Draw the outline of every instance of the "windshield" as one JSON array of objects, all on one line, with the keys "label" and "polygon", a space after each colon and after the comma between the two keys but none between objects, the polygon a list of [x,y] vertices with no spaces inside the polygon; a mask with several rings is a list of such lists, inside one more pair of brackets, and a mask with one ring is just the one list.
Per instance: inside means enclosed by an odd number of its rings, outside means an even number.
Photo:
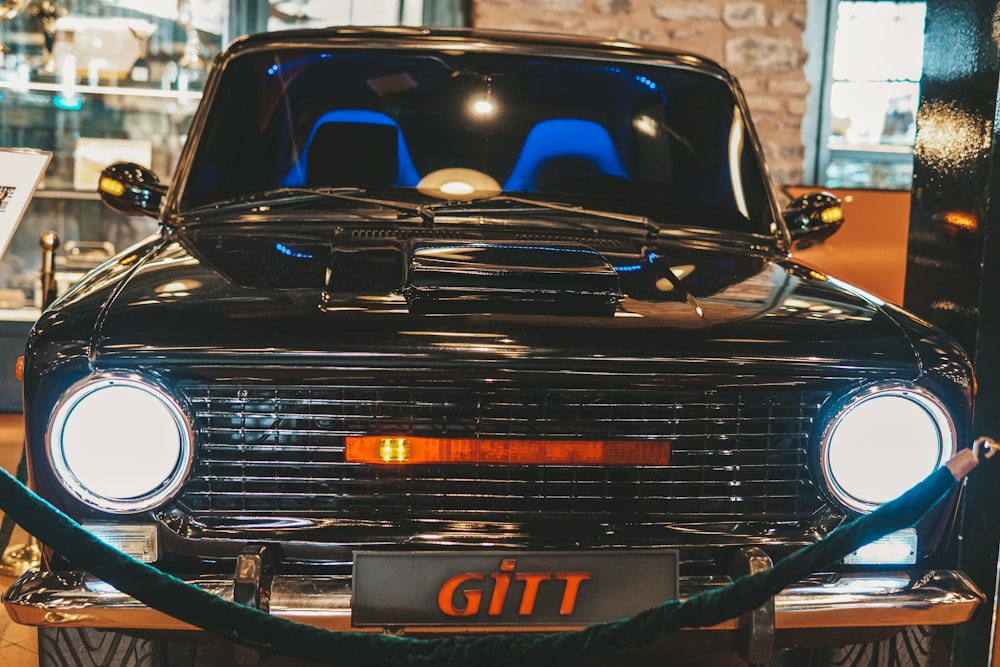
[{"label": "windshield", "polygon": [[218,86],[182,192],[181,208],[191,208],[275,188],[359,188],[401,201],[438,202],[486,199],[502,194],[645,217],[657,224],[696,226],[768,234],[772,223],[764,175],[733,92],[724,80],[682,67],[494,53],[299,49],[245,54],[229,62]]}]

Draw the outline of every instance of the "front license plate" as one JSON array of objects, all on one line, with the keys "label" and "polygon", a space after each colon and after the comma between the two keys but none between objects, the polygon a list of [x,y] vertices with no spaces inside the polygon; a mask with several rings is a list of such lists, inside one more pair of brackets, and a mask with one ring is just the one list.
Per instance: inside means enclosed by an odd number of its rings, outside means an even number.
[{"label": "front license plate", "polygon": [[519,551],[423,552],[356,552],[353,573],[352,625],[357,626],[549,626],[584,625],[628,617],[677,597],[678,555],[674,549],[637,549],[594,552],[523,552]]}]

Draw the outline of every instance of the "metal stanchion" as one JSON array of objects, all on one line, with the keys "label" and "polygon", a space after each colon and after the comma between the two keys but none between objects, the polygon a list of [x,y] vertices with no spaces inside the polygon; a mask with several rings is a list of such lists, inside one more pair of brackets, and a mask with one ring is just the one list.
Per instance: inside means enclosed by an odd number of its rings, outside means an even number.
[{"label": "metal stanchion", "polygon": [[[37,539],[33,536],[29,536],[29,542],[8,546],[0,557],[0,576],[18,577],[28,571],[38,569],[41,563],[41,550]],[[41,310],[46,309],[57,296],[57,284],[55,272],[55,252],[60,243],[58,236],[55,232],[50,231],[42,234],[39,241],[42,252],[42,265],[40,278],[41,300]],[[24,471],[25,461],[23,453],[18,469],[18,478],[27,477]]]},{"label": "metal stanchion", "polygon": [[[40,551],[37,541],[32,537],[27,544],[18,544],[12,547],[8,548],[16,524],[10,516],[5,515],[0,523],[0,549],[4,550],[0,560],[0,575],[16,577],[33,568],[40,562]],[[21,456],[17,466],[15,476],[21,483],[26,483],[27,477],[27,466],[24,450],[22,446]]]},{"label": "metal stanchion", "polygon": [[0,558],[0,576],[18,577],[28,571],[39,569],[41,562],[41,551],[38,541],[31,535],[27,543],[13,545],[6,550]]},{"label": "metal stanchion", "polygon": [[57,295],[57,286],[55,264],[55,252],[61,244],[58,235],[52,231],[41,233],[39,244],[42,249],[41,290],[42,298],[41,307],[44,311],[55,299]]}]

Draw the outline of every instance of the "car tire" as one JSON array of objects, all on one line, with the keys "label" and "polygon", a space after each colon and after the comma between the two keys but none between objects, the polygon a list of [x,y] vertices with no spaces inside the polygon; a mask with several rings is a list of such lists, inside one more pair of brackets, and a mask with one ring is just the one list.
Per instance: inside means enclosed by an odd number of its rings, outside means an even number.
[{"label": "car tire", "polygon": [[194,644],[175,642],[138,637],[115,631],[90,628],[62,627],[39,627],[38,632],[38,645],[39,667],[193,667],[197,650]]},{"label": "car tire", "polygon": [[934,629],[929,626],[910,626],[883,640],[862,644],[849,645],[824,650],[819,654],[818,667],[929,667],[932,663],[934,647]]}]

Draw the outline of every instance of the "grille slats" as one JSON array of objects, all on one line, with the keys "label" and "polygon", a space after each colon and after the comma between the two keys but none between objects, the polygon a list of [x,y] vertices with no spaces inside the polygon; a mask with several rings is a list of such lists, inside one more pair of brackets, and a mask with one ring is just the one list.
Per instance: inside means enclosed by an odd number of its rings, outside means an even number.
[{"label": "grille slats", "polygon": [[[183,388],[194,411],[199,448],[194,473],[181,501],[198,517],[291,516],[314,518],[400,519],[482,517],[504,522],[532,517],[568,515],[610,522],[669,522],[762,516],[777,520],[808,518],[823,505],[807,469],[808,432],[829,391],[756,388],[696,391],[660,390],[642,387],[535,389],[529,386],[454,385],[431,381],[372,383],[370,378],[356,386],[185,384]],[[615,467],[450,465],[378,466],[344,462],[344,436],[373,434],[474,438],[478,437],[647,439],[669,442],[672,463],[666,466]]]}]

